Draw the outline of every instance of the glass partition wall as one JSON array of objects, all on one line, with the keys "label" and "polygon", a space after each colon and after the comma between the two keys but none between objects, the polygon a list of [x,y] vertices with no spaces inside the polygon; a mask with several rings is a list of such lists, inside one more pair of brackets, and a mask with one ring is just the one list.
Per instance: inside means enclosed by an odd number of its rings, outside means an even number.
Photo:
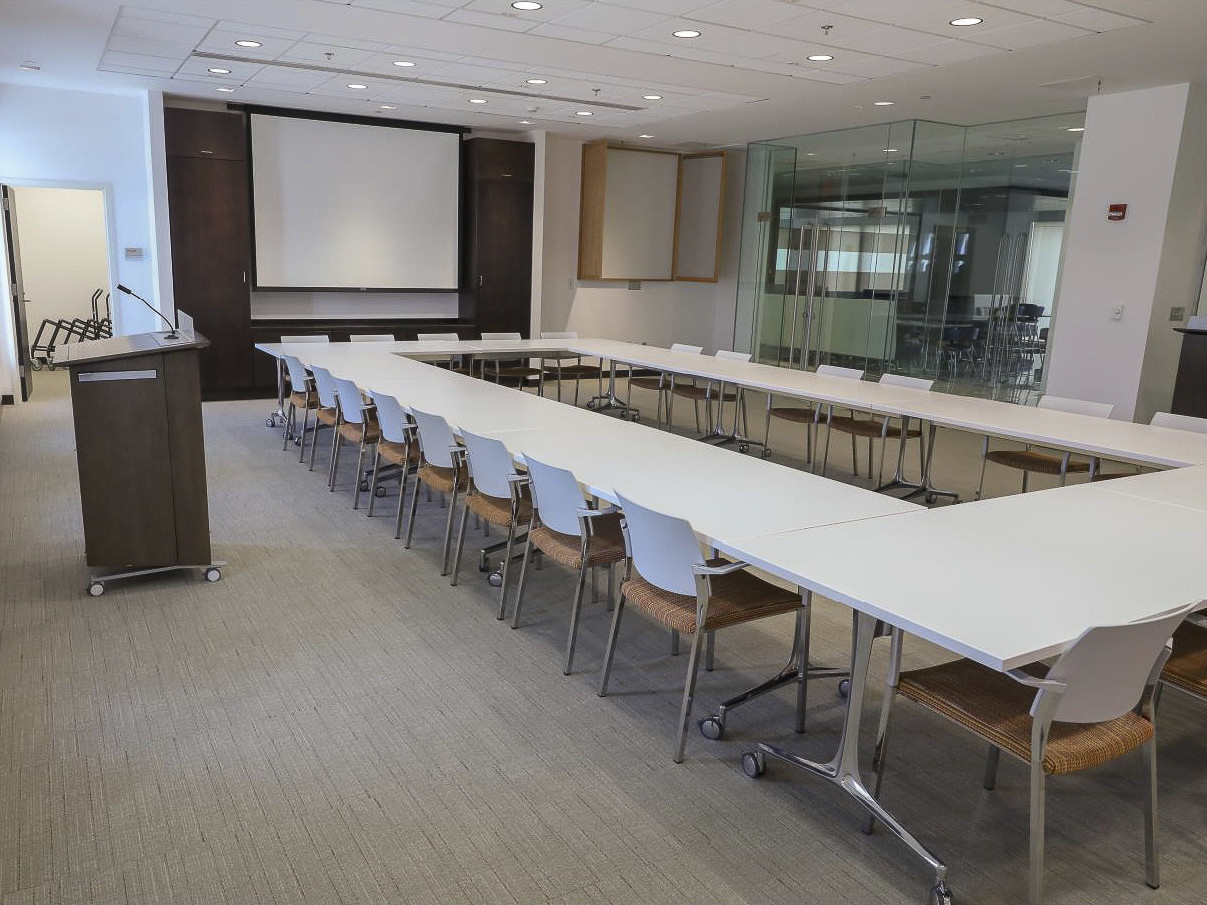
[{"label": "glass partition wall", "polygon": [[735,344],[767,364],[812,369],[826,363],[859,368],[872,378],[888,371],[934,378],[948,391],[1027,402],[1039,392],[1060,265],[1064,220],[1073,178],[1083,113],[968,128],[915,120],[750,144],[748,154]]}]

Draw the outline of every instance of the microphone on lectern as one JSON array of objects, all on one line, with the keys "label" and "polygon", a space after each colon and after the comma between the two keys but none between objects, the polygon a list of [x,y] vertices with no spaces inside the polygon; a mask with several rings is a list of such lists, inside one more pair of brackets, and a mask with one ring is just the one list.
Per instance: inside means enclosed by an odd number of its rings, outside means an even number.
[{"label": "microphone on lectern", "polygon": [[127,287],[121,284],[117,284],[117,290],[138,300],[142,303],[168,325],[169,331],[165,338],[170,339],[177,339],[176,328],[162,313],[145,299],[135,293]]}]

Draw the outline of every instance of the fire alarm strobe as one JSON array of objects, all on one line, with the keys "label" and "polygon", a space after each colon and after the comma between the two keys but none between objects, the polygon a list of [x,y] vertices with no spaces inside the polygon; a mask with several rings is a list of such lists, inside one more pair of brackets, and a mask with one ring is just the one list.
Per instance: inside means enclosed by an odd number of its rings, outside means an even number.
[{"label": "fire alarm strobe", "polygon": [[1121,221],[1125,219],[1128,204],[1122,203],[1109,204],[1108,211],[1108,221]]}]

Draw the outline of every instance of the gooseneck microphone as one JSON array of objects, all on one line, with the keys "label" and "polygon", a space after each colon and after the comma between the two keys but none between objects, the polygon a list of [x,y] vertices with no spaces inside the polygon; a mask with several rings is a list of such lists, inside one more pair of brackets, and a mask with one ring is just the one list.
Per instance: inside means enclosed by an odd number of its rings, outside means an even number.
[{"label": "gooseneck microphone", "polygon": [[169,326],[169,331],[166,336],[167,339],[177,339],[176,328],[162,313],[145,299],[135,293],[127,287],[119,283],[116,288],[121,292],[134,298],[141,302]]}]

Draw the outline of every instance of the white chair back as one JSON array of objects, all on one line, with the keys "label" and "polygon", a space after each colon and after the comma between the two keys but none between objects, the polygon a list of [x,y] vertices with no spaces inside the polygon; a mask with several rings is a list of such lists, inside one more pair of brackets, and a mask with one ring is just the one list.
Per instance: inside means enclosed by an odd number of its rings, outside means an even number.
[{"label": "white chair back", "polygon": [[411,413],[417,426],[420,446],[424,459],[430,464],[438,467],[451,468],[455,465],[452,449],[457,445],[450,427],[443,417],[412,409]]},{"label": "white chair back", "polygon": [[894,386],[925,391],[930,391],[934,385],[934,380],[885,373],[879,380],[880,385]]},{"label": "white chair back", "polygon": [[395,342],[393,334],[352,334],[350,337],[350,342]]},{"label": "white chair back", "polygon": [[571,331],[570,332],[542,331],[540,335],[540,339],[577,339],[578,335],[577,332]]},{"label": "white chair back", "polygon": [[617,493],[627,525],[633,565],[647,582],[669,592],[692,596],[697,595],[693,567],[704,562],[694,531],[686,520],[670,516],[645,508]]},{"label": "white chair back", "polygon": [[292,387],[295,392],[304,392],[307,384],[308,378],[307,370],[300,360],[297,356],[285,355],[283,357]]},{"label": "white chair back", "polygon": [[1043,395],[1036,406],[1039,408],[1106,418],[1111,417],[1114,408],[1113,404],[1049,395]]},{"label": "white chair back", "polygon": [[1207,433],[1207,418],[1162,412],[1158,412],[1153,415],[1150,423],[1154,426],[1200,433]]},{"label": "white chair back", "polygon": [[[1048,673],[1048,678],[1065,682],[1068,686],[1057,706],[1053,719],[1066,722],[1091,723],[1113,719],[1134,708],[1139,701],[1158,658],[1174,630],[1187,614],[1196,607],[1197,603],[1166,611],[1150,618],[1120,625],[1092,627],[1085,630],[1057,660]],[[1041,689],[1032,707],[1032,714],[1036,714],[1045,691]]]},{"label": "white chair back", "polygon": [[321,343],[325,344],[330,342],[328,335],[283,335],[281,338],[281,343]]},{"label": "white chair back", "polygon": [[673,343],[670,347],[671,351],[690,353],[698,354],[702,352],[703,347],[701,346],[682,343]]},{"label": "white chair back", "polygon": [[481,337],[482,340],[522,340],[520,332],[482,332]]},{"label": "white chair back", "polygon": [[861,380],[864,373],[862,369],[849,368],[830,365],[820,365],[815,372],[819,375],[837,377],[846,379]]},{"label": "white chair back", "polygon": [[377,391],[370,390],[369,394],[377,408],[377,415],[380,433],[383,439],[396,443],[404,443],[407,439],[407,427],[409,420],[405,410],[399,401],[393,396]]},{"label": "white chair back", "polygon": [[459,341],[459,335],[455,332],[445,332],[443,333],[418,333],[416,338],[420,341]]},{"label": "white chair back", "polygon": [[496,439],[481,436],[462,430],[462,440],[466,447],[469,471],[477,491],[486,496],[496,498],[509,499],[511,495],[508,477],[516,473],[512,457],[503,443]]},{"label": "white chair back", "polygon": [[749,362],[751,359],[751,354],[727,350],[719,350],[714,354],[717,359],[740,361]]},{"label": "white chair back", "polygon": [[335,408],[338,404],[337,387],[334,379],[329,370],[315,366],[310,369],[314,376],[316,388],[320,404],[324,408]]},{"label": "white chair back", "polygon": [[365,405],[363,397],[359,389],[353,381],[340,378],[333,378],[335,385],[337,398],[339,399],[342,419],[346,422],[364,424],[364,409]]},{"label": "white chair back", "polygon": [[552,531],[573,536],[581,536],[581,527],[578,516],[578,510],[586,506],[586,501],[578,482],[570,471],[543,463],[525,455],[525,462],[531,482],[533,498],[542,524]]}]

